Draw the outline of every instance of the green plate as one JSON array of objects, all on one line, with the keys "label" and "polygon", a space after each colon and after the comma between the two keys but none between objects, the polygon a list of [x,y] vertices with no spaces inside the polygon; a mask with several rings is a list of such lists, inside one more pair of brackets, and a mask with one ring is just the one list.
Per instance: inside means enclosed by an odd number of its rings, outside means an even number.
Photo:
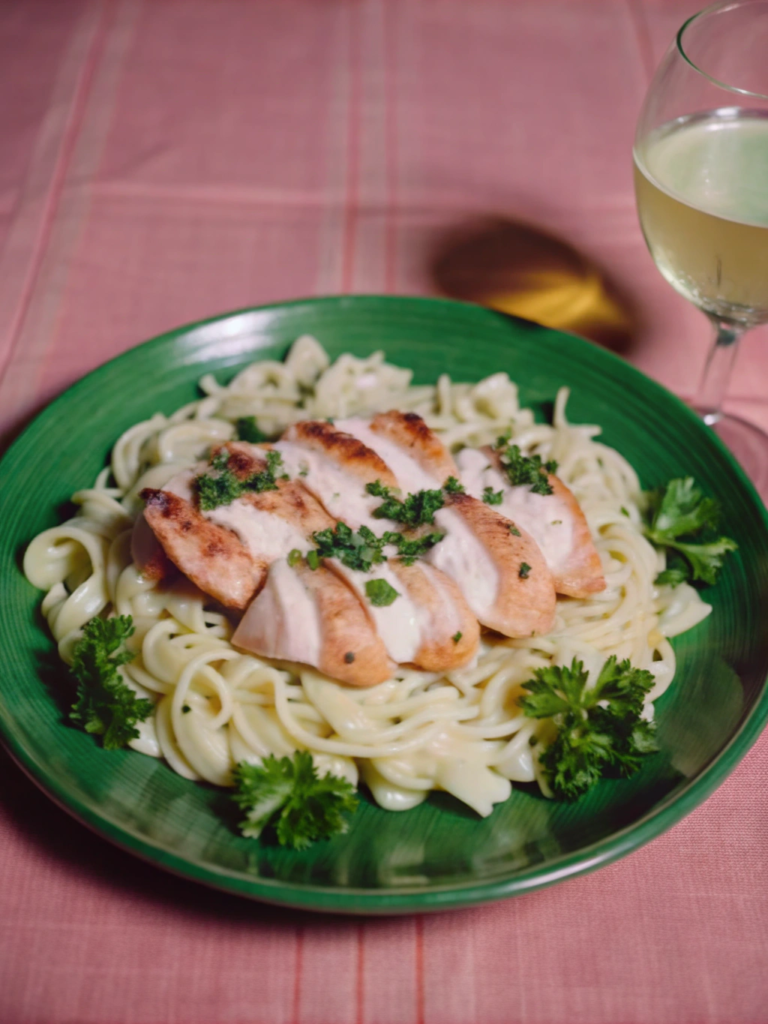
[{"label": "green plate", "polygon": [[[351,297],[303,301],[239,312],[175,331],[130,351],[89,374],[47,408],[15,443],[2,461],[2,534],[0,545],[5,604],[0,626],[5,672],[0,688],[0,728],[15,759],[56,802],[108,839],[162,867],[225,890],[278,904],[336,912],[395,913],[456,907],[526,892],[607,864],[660,834],[701,803],[739,762],[768,719],[768,629],[768,516],[747,479],[716,437],[675,397],[616,357],[580,339],[470,305],[413,298]],[[559,385],[571,386],[570,419],[604,425],[604,440],[631,460],[646,487],[689,473],[722,502],[728,531],[740,544],[715,587],[706,593],[715,610],[706,621],[674,642],[679,661],[675,683],[657,705],[661,751],[632,780],[606,781],[572,806],[555,803],[522,786],[484,821],[446,795],[433,794],[426,803],[408,813],[386,813],[364,798],[349,833],[299,854],[238,836],[227,793],[182,779],[162,763],[132,751],[104,752],[91,737],[66,725],[62,696],[68,685],[39,611],[41,594],[26,582],[19,569],[22,549],[36,533],[60,521],[62,507],[77,488],[90,485],[122,430],[159,410],[168,413],[198,396],[196,381],[209,370],[224,379],[255,358],[281,358],[294,338],[312,332],[333,355],[348,351],[363,355],[382,348],[393,363],[415,368],[416,383],[434,382],[444,370],[461,382],[504,369],[520,384],[522,402],[546,416]]]}]

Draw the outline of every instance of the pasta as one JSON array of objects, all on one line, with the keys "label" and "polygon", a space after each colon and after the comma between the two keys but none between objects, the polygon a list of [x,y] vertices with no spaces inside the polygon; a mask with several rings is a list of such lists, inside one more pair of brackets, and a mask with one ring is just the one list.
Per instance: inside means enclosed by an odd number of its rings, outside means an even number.
[{"label": "pasta", "polygon": [[[126,431],[115,444],[110,463],[91,486],[72,495],[79,512],[69,521],[35,537],[25,555],[24,570],[31,583],[47,592],[41,606],[62,659],[69,663],[82,626],[95,615],[130,615],[137,630],[129,643],[136,657],[120,670],[126,683],[156,708],[130,745],[144,754],[162,758],[183,777],[228,786],[235,763],[310,750],[317,768],[367,785],[379,805],[392,811],[413,808],[435,789],[445,790],[484,816],[510,795],[512,782],[536,782],[548,793],[531,742],[545,726],[523,714],[517,702],[535,669],[581,660],[593,679],[611,654],[651,672],[655,680],[643,715],[652,719],[654,702],[674,679],[675,659],[669,638],[697,624],[711,609],[687,583],[673,588],[653,584],[665,558],[642,536],[640,487],[634,470],[620,454],[599,442],[600,426],[570,424],[566,412],[568,389],[558,392],[552,425],[537,424],[531,411],[520,407],[516,385],[499,372],[476,384],[455,383],[443,374],[434,386],[411,386],[411,371],[386,364],[382,352],[363,359],[345,353],[332,364],[315,338],[299,337],[283,363],[264,361],[250,365],[225,386],[208,374],[199,383],[204,396],[168,417],[158,414]],[[204,456],[210,447],[233,438],[238,417],[254,416],[261,431],[272,437],[303,419],[366,415],[391,409],[418,412],[450,449],[488,444],[507,428],[523,452],[558,461],[558,475],[573,492],[585,514],[602,561],[607,588],[586,599],[558,598],[555,626],[547,635],[515,640],[485,635],[475,664],[442,675],[404,668],[384,683],[365,689],[348,688],[302,665],[275,662],[236,650],[230,642],[235,622],[186,579],[165,588],[143,577],[131,558],[131,533],[145,487],[157,488]]]}]

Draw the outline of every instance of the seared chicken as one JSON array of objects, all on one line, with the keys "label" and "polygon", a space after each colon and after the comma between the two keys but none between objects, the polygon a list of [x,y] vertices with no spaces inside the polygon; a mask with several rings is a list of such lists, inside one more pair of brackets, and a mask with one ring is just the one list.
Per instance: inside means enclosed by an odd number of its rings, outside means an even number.
[{"label": "seared chicken", "polygon": [[313,572],[303,560],[291,567],[284,558],[271,565],[264,587],[245,613],[233,637],[234,646],[262,656],[311,665],[332,678],[357,686],[373,686],[391,677],[394,668],[381,639],[358,599],[347,585],[329,569],[321,565]]},{"label": "seared chicken", "polygon": [[[259,493],[247,492],[230,503],[205,512],[201,511],[194,490],[194,477],[210,467],[203,466],[175,477],[161,490],[147,489],[141,493],[146,503],[145,518],[172,562],[200,588],[229,608],[244,610],[264,583],[269,565],[295,548],[305,553],[312,546],[308,536],[335,523],[309,493],[296,481],[276,480],[276,489]],[[222,448],[229,454],[228,468],[242,479],[266,468],[265,451],[253,445],[232,441]]]},{"label": "seared chicken", "polygon": [[438,527],[446,532],[445,538],[431,549],[427,557],[430,563],[455,580],[461,588],[469,606],[482,625],[511,637],[542,635],[550,630],[554,622],[556,597],[552,576],[538,546],[531,537],[485,503],[467,494],[446,495],[445,507],[435,514]]},{"label": "seared chicken", "polygon": [[280,453],[287,471],[301,482],[336,520],[342,520],[354,530],[364,524],[380,533],[393,525],[374,518],[371,513],[382,501],[366,492],[366,484],[378,481],[384,486],[397,488],[397,480],[388,466],[376,453],[356,438],[323,421],[307,421],[293,425],[273,447]]},{"label": "seared chicken", "polygon": [[467,492],[480,499],[488,486],[494,492],[503,491],[503,502],[494,508],[532,536],[539,546],[553,575],[556,593],[582,598],[604,589],[606,585],[599,555],[595,547],[584,515],[571,491],[558,477],[549,473],[547,479],[553,494],[544,495],[533,492],[528,485],[511,485],[504,471],[497,452],[489,446],[478,450],[466,449],[458,453],[457,460]]}]

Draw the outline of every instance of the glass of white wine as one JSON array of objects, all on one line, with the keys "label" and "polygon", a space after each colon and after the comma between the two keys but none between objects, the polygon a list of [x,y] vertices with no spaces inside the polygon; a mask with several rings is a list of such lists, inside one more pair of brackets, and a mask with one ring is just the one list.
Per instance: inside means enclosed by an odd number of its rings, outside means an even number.
[{"label": "glass of white wine", "polygon": [[634,146],[635,186],[640,223],[651,255],[663,276],[676,290],[706,314],[715,327],[715,337],[694,405],[705,421],[716,428],[765,496],[768,482],[768,436],[746,422],[723,414],[722,408],[739,339],[748,328],[768,322],[768,0],[741,0],[716,4],[691,17],[679,31],[653,78],[639,119]]}]

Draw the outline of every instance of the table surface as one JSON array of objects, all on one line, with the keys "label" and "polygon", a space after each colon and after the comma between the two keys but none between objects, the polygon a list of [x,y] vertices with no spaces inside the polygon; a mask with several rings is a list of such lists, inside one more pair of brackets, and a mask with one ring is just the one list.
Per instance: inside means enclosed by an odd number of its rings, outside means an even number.
[{"label": "table surface", "polygon": [[[635,214],[630,158],[634,122],[653,69],[679,24],[699,5],[681,0],[66,0],[7,0],[0,8],[0,429],[7,439],[68,384],[108,358],[167,328],[225,310],[298,296],[349,291],[436,294],[452,240],[523,220],[559,237],[609,273],[634,313],[624,356],[680,394],[691,395],[707,350],[706,322],[662,281],[644,247]],[[337,919],[281,911],[220,894],[159,872],[110,846],[56,808],[0,752],[0,1020],[5,1024],[353,1024],[503,1024],[646,1024],[768,1021],[768,736],[763,737],[727,781],[704,805],[651,844],[610,867],[535,894],[463,912],[388,920]],[[727,406],[768,429],[768,348],[764,329],[744,341]]]}]

